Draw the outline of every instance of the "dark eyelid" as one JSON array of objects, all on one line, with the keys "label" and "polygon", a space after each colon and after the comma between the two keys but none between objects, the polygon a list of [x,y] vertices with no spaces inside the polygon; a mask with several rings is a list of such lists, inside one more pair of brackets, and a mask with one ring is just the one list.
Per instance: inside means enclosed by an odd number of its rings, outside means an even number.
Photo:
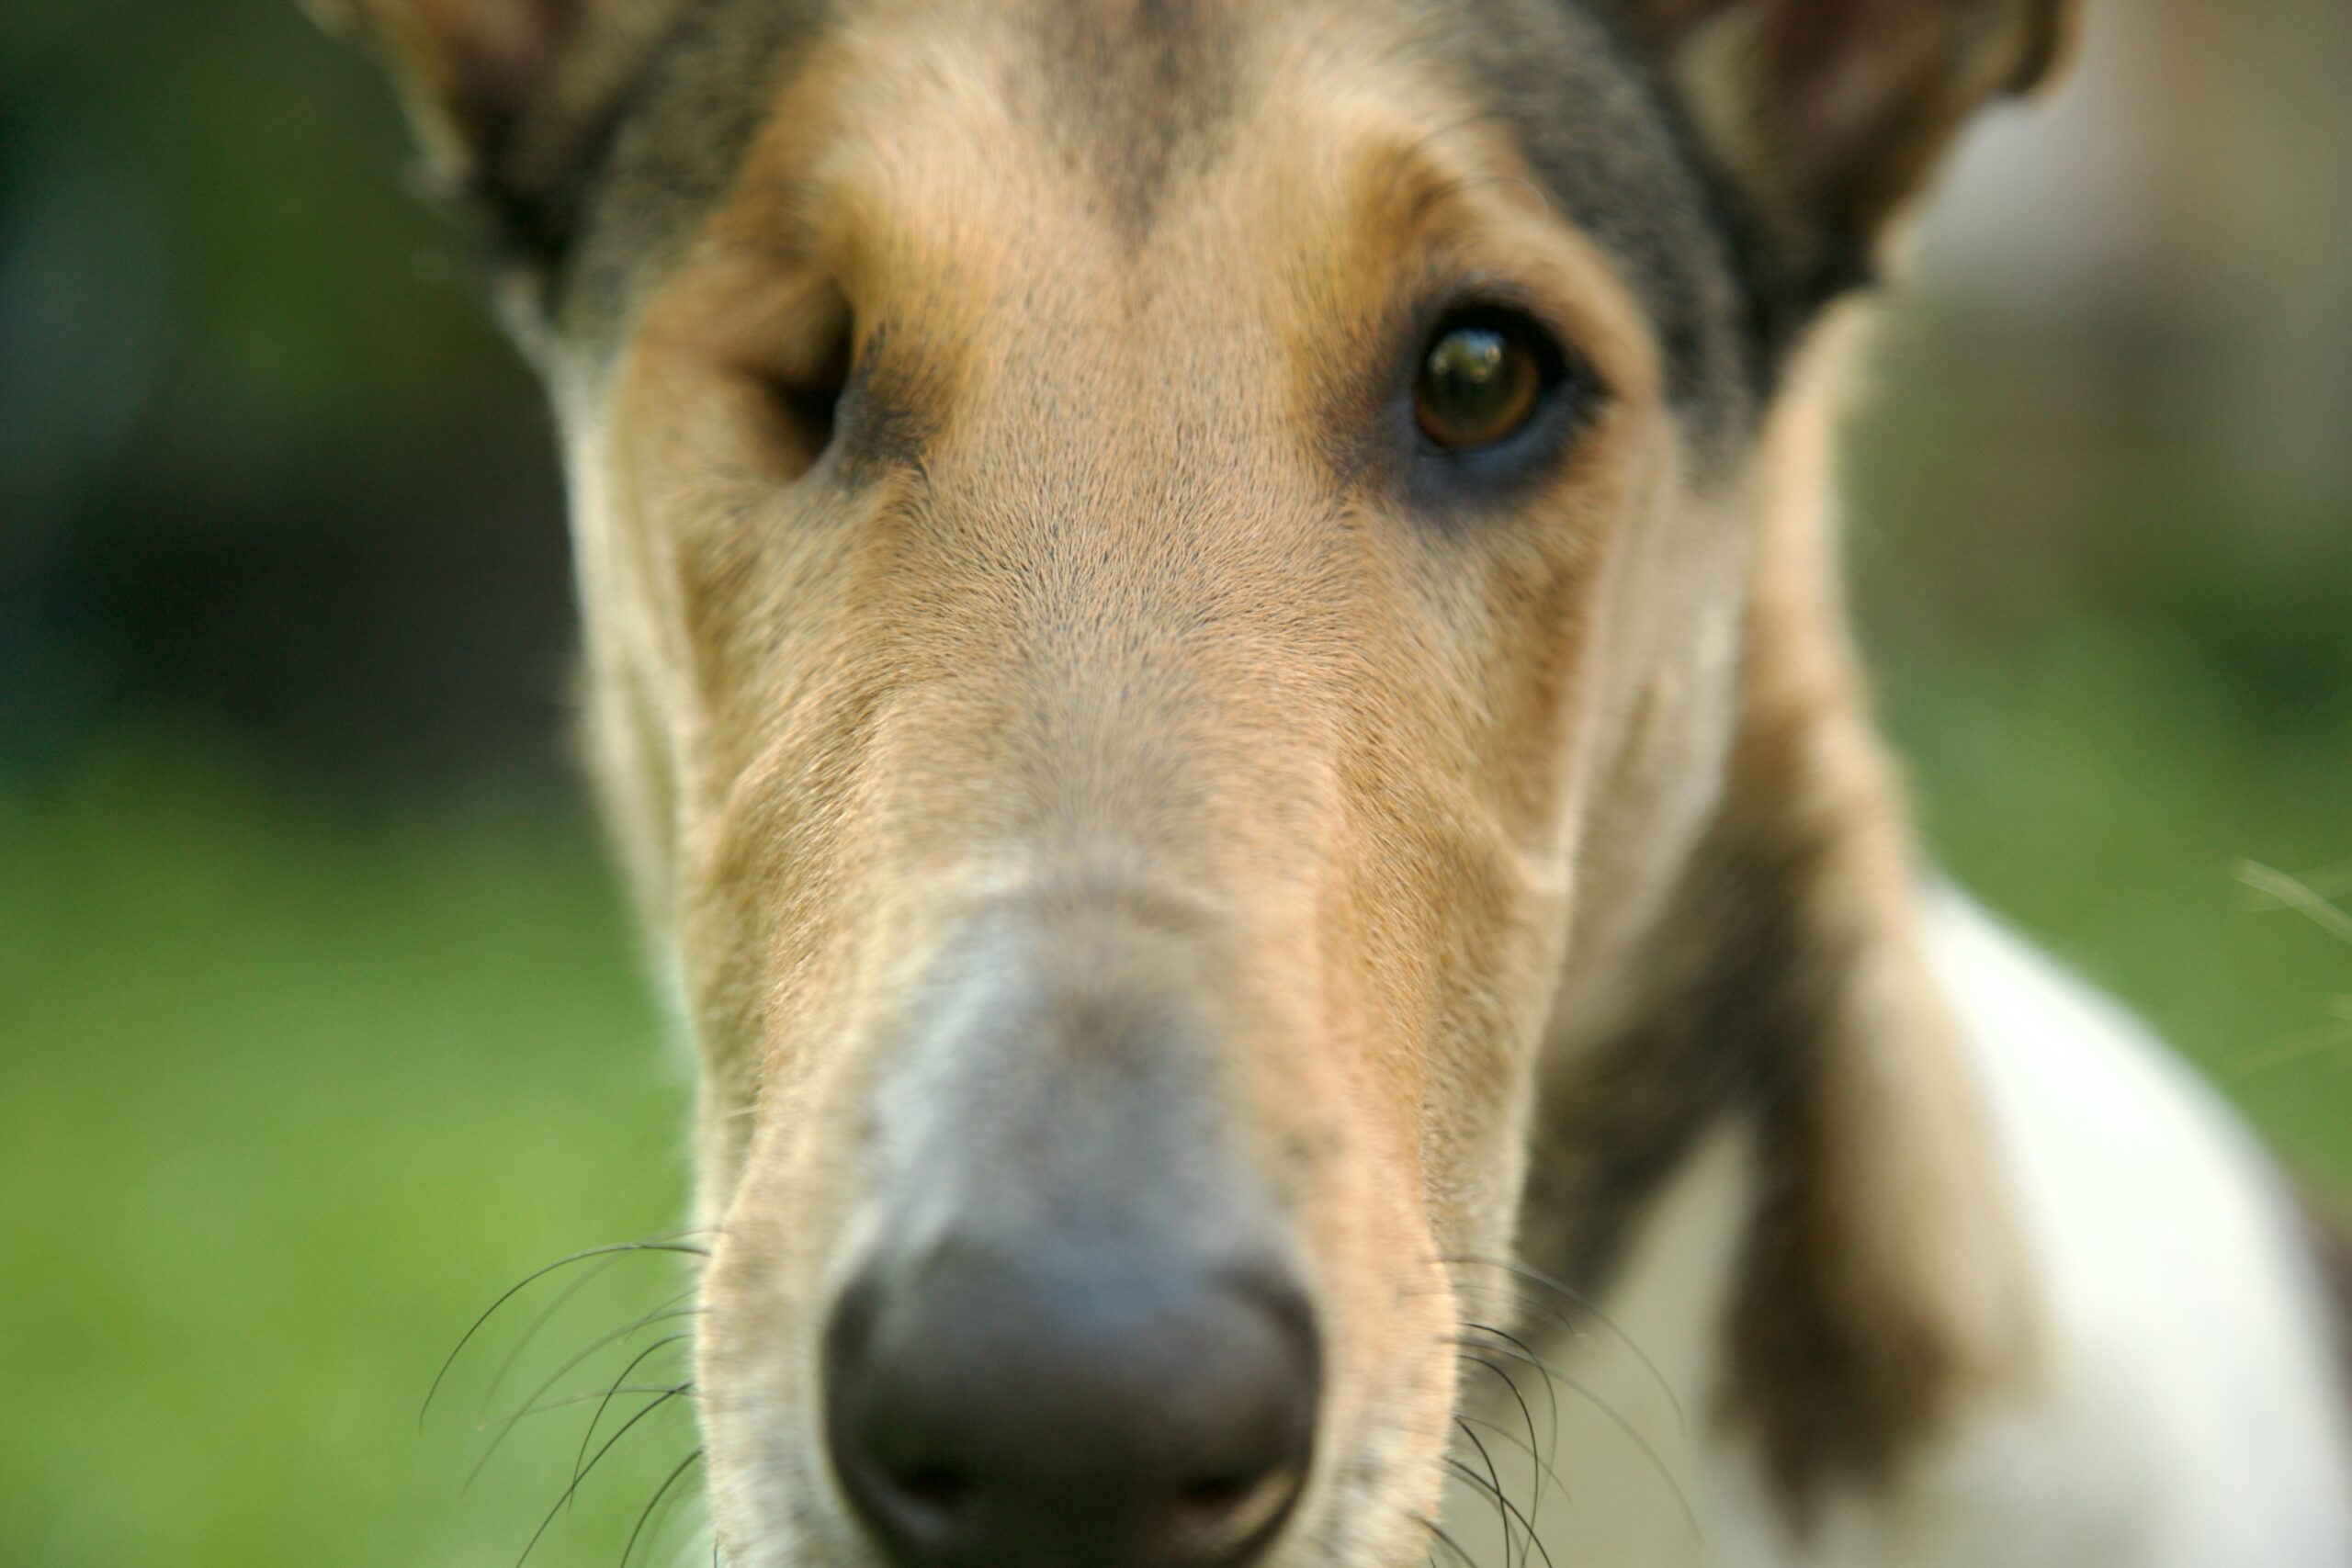
[{"label": "dark eyelid", "polygon": [[1512,277],[1480,274],[1456,275],[1419,290],[1393,331],[1407,341],[1392,352],[1416,355],[1430,344],[1444,323],[1456,315],[1493,314],[1524,320],[1539,329],[1543,340],[1556,353],[1565,370],[1575,375],[1590,396],[1607,396],[1606,385],[1577,348],[1577,331],[1540,296]]},{"label": "dark eyelid", "polygon": [[[1576,437],[1610,393],[1555,313],[1523,288],[1508,279],[1456,276],[1420,294],[1415,307],[1400,313],[1391,354],[1385,415],[1379,427],[1408,504],[1429,516],[1468,516],[1510,503],[1557,473],[1576,445]],[[1434,341],[1457,319],[1474,321],[1507,320],[1544,355],[1544,383],[1535,412],[1518,432],[1487,446],[1459,448],[1437,447],[1419,429],[1416,412],[1416,389],[1422,361]]]}]

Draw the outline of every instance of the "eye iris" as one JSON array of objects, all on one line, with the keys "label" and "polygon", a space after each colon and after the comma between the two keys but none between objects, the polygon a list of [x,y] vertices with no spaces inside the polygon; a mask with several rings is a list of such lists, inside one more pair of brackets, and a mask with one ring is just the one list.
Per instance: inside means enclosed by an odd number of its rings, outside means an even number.
[{"label": "eye iris", "polygon": [[1427,357],[1417,390],[1417,417],[1423,433],[1442,447],[1464,447],[1488,445],[1513,434],[1532,413],[1540,389],[1540,371],[1531,352],[1502,331],[1484,326],[1459,326],[1438,338]]}]

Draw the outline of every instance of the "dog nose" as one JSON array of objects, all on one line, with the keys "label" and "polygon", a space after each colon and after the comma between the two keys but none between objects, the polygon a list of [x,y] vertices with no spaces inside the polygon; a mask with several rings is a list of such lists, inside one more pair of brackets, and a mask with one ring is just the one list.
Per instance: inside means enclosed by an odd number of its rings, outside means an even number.
[{"label": "dog nose", "polygon": [[1066,1246],[1048,1258],[951,1244],[910,1265],[872,1270],[842,1297],[825,1342],[828,1429],[837,1472],[853,1505],[899,1568],[1216,1568],[1250,1561],[1277,1532],[1307,1478],[1319,1393],[1318,1348],[1305,1296],[1280,1270],[1202,1269]]}]

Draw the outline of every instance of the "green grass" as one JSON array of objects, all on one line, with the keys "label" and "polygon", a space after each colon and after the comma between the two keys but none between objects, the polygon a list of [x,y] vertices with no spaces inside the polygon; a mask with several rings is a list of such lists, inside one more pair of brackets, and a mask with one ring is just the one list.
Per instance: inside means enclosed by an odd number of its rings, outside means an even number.
[{"label": "green grass", "polygon": [[2322,726],[2294,738],[2261,734],[2245,722],[2231,694],[2201,677],[2198,662],[2115,631],[2083,628],[1992,662],[1939,664],[1893,675],[1887,693],[1890,726],[1910,758],[1925,828],[1946,867],[2063,958],[2125,998],[2258,1122],[2290,1166],[2314,1183],[2352,1192],[2352,948],[2316,922],[2257,896],[2240,879],[2248,862],[2297,874],[2324,873],[2352,854],[2352,725]]},{"label": "green grass", "polygon": [[[531,1316],[521,1311],[487,1329],[421,1435],[417,1414],[437,1364],[476,1311],[532,1266],[580,1247],[669,1229],[681,1212],[684,1073],[650,1010],[625,923],[589,837],[569,818],[492,807],[366,823],[317,819],[208,759],[145,746],[96,759],[47,804],[0,813],[0,1373],[10,1417],[0,1428],[0,1562],[34,1568],[510,1563],[569,1472],[577,1430],[521,1442],[460,1501],[489,1377]],[[639,1427],[534,1562],[612,1563],[633,1510],[692,1440],[667,1411]],[[674,1259],[625,1259],[547,1326],[539,1366],[675,1290]]]},{"label": "green grass", "polygon": [[[332,817],[206,750],[147,739],[119,744],[31,798],[0,799],[0,1563],[40,1568],[481,1567],[512,1562],[571,1470],[584,1410],[548,1416],[460,1498],[493,1373],[536,1309],[503,1316],[470,1349],[421,1434],[416,1412],[436,1367],[475,1311],[533,1266],[579,1247],[665,1230],[682,1211],[685,1071],[654,1012],[594,839],[571,812],[496,801]],[[2088,634],[2003,663],[1895,660],[1887,705],[1917,759],[1927,818],[1958,874],[2150,1013],[2258,1118],[2298,1166],[2352,1188],[2352,1055],[2328,1010],[2352,987],[2352,950],[2292,915],[2251,912],[2232,869],[2242,856],[2301,869],[2352,852],[2344,807],[2352,742],[2301,747],[2241,735],[2227,700],[2165,649]],[[633,1433],[533,1561],[612,1564],[639,1505],[693,1441],[675,1404]],[[626,1258],[565,1307],[488,1408],[512,1404],[566,1354],[677,1288],[669,1259]],[[692,1543],[690,1518],[663,1537],[663,1563]]]}]

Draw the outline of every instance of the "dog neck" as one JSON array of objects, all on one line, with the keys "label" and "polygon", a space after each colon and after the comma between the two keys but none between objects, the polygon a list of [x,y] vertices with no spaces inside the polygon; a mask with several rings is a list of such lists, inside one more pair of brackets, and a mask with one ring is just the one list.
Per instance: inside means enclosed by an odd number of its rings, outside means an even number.
[{"label": "dog neck", "polygon": [[1899,790],[1866,710],[1842,599],[1827,492],[1828,399],[1809,396],[1783,407],[1757,468],[1763,528],[1744,615],[1737,705],[1723,787],[1651,914],[1589,982],[1567,981],[1547,1045],[1519,1246],[1529,1265],[1602,1302],[1671,1181],[1718,1131],[1745,1133],[1752,1200],[1724,1269],[1730,1290],[1708,1388],[1695,1390],[1716,1426],[1752,1443],[1761,1473],[1802,1529],[1833,1488],[1880,1483],[1908,1450],[1934,1433],[1961,1393],[2016,1372],[2030,1340],[2022,1261],[1999,1193],[1955,1021],[1920,948],[1920,882]]}]

